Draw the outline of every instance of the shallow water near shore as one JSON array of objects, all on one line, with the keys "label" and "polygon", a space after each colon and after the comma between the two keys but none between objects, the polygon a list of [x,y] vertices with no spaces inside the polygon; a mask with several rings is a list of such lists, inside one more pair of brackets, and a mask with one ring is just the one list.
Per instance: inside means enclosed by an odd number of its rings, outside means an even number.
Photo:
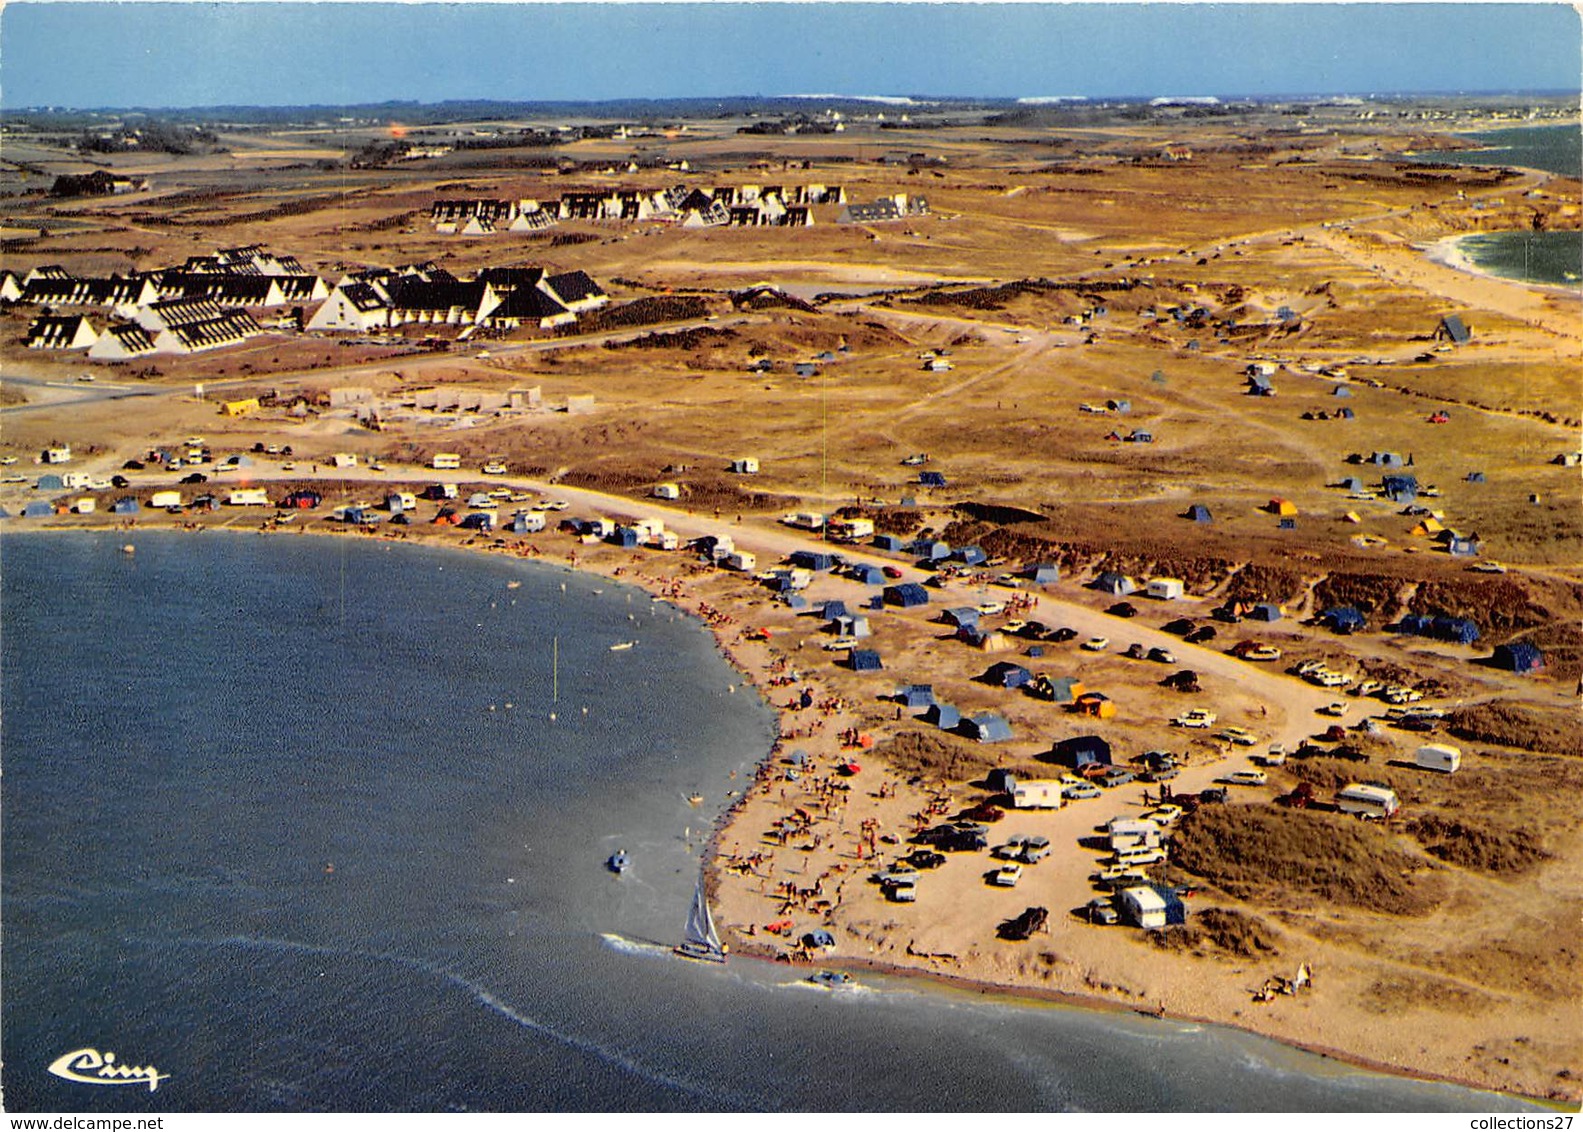
[{"label": "shallow water near shore", "polygon": [[[800,970],[740,959],[721,969],[672,957],[709,828],[774,740],[773,715],[727,665],[700,624],[626,586],[512,559],[360,540],[137,532],[135,556],[119,553],[125,532],[5,537],[0,597],[3,625],[3,1082],[9,1110],[1258,1110],[1479,1110],[1523,1107],[1508,1098],[1362,1071],[1233,1030],[1010,1000],[865,974],[855,994],[803,986]],[[156,1089],[75,1085],[45,1072],[57,1056],[86,1046],[169,1075]],[[618,879],[602,863],[619,847],[636,863]]]}]

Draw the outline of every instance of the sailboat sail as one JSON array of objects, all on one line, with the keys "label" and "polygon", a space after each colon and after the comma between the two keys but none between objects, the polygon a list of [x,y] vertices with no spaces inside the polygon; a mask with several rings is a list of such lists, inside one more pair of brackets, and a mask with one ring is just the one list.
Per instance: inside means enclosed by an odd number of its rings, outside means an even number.
[{"label": "sailboat sail", "polygon": [[676,950],[684,956],[718,962],[724,962],[725,952],[717,933],[707,901],[703,877],[700,876],[686,923],[683,942]]}]

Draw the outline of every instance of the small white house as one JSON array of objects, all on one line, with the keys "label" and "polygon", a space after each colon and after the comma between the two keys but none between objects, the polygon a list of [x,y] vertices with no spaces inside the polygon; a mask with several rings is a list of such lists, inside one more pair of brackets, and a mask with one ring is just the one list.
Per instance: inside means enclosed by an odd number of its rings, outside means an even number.
[{"label": "small white house", "polygon": [[827,518],[824,514],[813,512],[795,512],[782,517],[781,522],[786,525],[801,529],[814,530],[821,530],[825,525]]},{"label": "small white house", "polygon": [[159,508],[180,507],[182,503],[182,496],[179,491],[167,490],[153,493],[149,500],[150,507]]},{"label": "small white house", "polygon": [[854,518],[832,520],[829,525],[828,537],[833,541],[846,542],[855,542],[874,537],[874,524],[872,519],[856,517]]},{"label": "small white house", "polygon": [[545,512],[537,510],[525,510],[516,512],[513,517],[513,526],[520,533],[531,533],[544,531],[547,519]]},{"label": "small white house", "polygon": [[69,462],[72,458],[71,449],[69,445],[47,448],[43,452],[43,463],[52,465]]},{"label": "small white house", "polygon": [[1123,889],[1117,896],[1116,904],[1120,914],[1128,923],[1141,928],[1162,928],[1166,926],[1166,904],[1164,898],[1150,886],[1139,885]]},{"label": "small white house", "polygon": [[680,499],[680,489],[678,484],[670,482],[656,484],[652,489],[652,496],[659,499],[670,500]]},{"label": "small white house", "polygon": [[1459,748],[1444,744],[1425,744],[1418,748],[1415,757],[1416,765],[1422,768],[1447,773],[1453,773],[1460,768],[1461,752]]},{"label": "small white house", "polygon": [[417,510],[417,503],[416,496],[410,492],[392,492],[386,498],[387,509],[394,513],[398,513]]},{"label": "small white house", "polygon": [[1062,784],[1057,781],[1032,781],[1024,782],[1019,780],[1011,792],[1012,805],[1018,809],[1060,809],[1063,803]]},{"label": "small white house", "polygon": [[1161,600],[1175,600],[1184,596],[1185,588],[1182,579],[1163,577],[1156,577],[1148,580],[1146,584],[1146,592],[1149,597]]},{"label": "small white house", "polygon": [[92,489],[94,476],[86,472],[68,472],[61,475],[61,485],[65,490],[81,489]]},{"label": "small white house", "polygon": [[269,502],[265,488],[241,488],[232,491],[227,498],[227,504],[233,506],[267,506]]},{"label": "small white house", "polygon": [[72,511],[78,514],[90,514],[96,512],[96,500],[92,497],[83,497],[76,500],[72,505]]},{"label": "small white house", "polygon": [[1335,796],[1336,807],[1342,812],[1368,818],[1387,818],[1395,814],[1399,808],[1399,801],[1394,792],[1388,788],[1364,784],[1352,783],[1339,790]]},{"label": "small white house", "polygon": [[668,551],[674,551],[679,549],[681,544],[680,536],[675,532],[666,530],[661,530],[649,536],[644,541],[644,545],[653,549]]},{"label": "small white house", "polygon": [[358,463],[358,459],[355,454],[345,453],[336,453],[331,458],[331,462],[334,467],[339,469],[356,467]]},{"label": "small white house", "polygon": [[1112,852],[1135,848],[1153,848],[1158,847],[1162,831],[1158,823],[1149,819],[1117,818],[1108,823],[1106,827]]},{"label": "small white house", "polygon": [[724,558],[724,564],[727,568],[743,572],[753,572],[756,568],[756,556],[750,552],[742,551],[733,551]]},{"label": "small white house", "polygon": [[461,467],[461,456],[457,453],[436,453],[431,459],[431,468],[438,470],[455,470]]},{"label": "small white house", "polygon": [[743,457],[732,461],[730,469],[733,473],[747,475],[760,473],[760,464],[759,459],[755,457]]}]

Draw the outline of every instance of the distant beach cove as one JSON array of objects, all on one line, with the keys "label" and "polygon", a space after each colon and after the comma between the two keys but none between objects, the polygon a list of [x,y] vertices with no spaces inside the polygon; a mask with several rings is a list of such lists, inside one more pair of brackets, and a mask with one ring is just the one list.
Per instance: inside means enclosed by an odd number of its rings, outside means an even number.
[{"label": "distant beach cove", "polygon": [[1428,253],[1432,260],[1463,271],[1538,285],[1579,289],[1583,276],[1583,231],[1503,231],[1477,233],[1446,237],[1429,246]]}]

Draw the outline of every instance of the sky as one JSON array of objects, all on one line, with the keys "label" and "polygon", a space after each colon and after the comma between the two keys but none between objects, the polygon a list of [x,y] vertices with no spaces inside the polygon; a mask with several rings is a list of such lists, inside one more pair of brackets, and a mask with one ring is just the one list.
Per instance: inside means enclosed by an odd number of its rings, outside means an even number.
[{"label": "sky", "polygon": [[0,10],[0,107],[161,107],[330,104],[484,98],[545,101],[789,94],[1148,97],[1579,90],[1583,43],[1579,13],[1565,3],[1518,4],[910,3],[489,3],[433,4],[239,2],[170,3],[15,0]]}]

